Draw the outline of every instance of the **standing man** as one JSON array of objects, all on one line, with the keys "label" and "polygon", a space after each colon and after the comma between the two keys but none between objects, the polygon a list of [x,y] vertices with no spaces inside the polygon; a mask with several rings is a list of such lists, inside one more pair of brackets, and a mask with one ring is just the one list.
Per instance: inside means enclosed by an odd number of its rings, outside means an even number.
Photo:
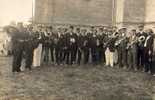
[{"label": "standing man", "polygon": [[90,32],[86,35],[88,35],[88,42],[89,50],[91,57],[91,63],[95,64],[96,62],[96,35],[97,31],[96,33],[95,28],[93,25],[91,28],[90,26]]},{"label": "standing man", "polygon": [[53,27],[51,25],[49,28],[49,32],[50,36],[49,37],[49,43],[50,41],[49,46],[49,47],[51,55],[51,60],[54,64],[54,38]]},{"label": "standing man", "polygon": [[49,59],[50,45],[50,41],[51,43],[50,37],[50,33],[48,29],[48,27],[44,27],[45,31],[44,29],[44,36],[45,36],[44,40],[45,38],[44,43],[44,60],[45,64],[48,64],[49,63]]},{"label": "standing man", "polygon": [[118,61],[119,67],[121,67],[125,69],[126,69],[127,65],[127,48],[126,50],[127,46],[127,36],[126,38],[127,29],[124,27],[119,30],[119,35],[120,35],[118,39],[115,44],[117,46],[118,56]]},{"label": "standing man", "polygon": [[34,37],[33,27],[28,27],[28,30],[26,34],[30,35],[29,36],[27,40],[28,41],[25,41],[24,51],[25,51],[26,67],[25,65],[25,69],[26,68],[30,70],[31,70],[31,68],[33,61],[33,57],[35,46],[37,44],[34,43],[35,35]]},{"label": "standing man", "polygon": [[88,44],[89,40],[87,32],[87,29],[83,29],[82,31],[83,37],[83,45],[84,59],[84,64],[87,64],[89,60],[89,54],[90,56],[89,47],[89,42]]},{"label": "standing man", "polygon": [[71,66],[73,64],[75,64],[77,51],[77,36],[74,32],[74,28],[75,27],[71,26],[69,28],[69,56],[71,57],[70,62]]},{"label": "standing man", "polygon": [[153,29],[148,29],[147,31],[147,35],[144,45],[144,54],[145,60],[144,58],[145,64],[144,62],[145,66],[145,72],[149,72],[150,71],[152,75],[153,73],[153,67],[152,63],[153,59],[153,50],[154,42],[154,38],[153,34],[154,34],[152,30]]},{"label": "standing man", "polygon": [[128,60],[127,58],[128,63],[128,67],[129,69],[133,69],[133,70],[137,71],[137,45],[138,39],[136,35],[136,29],[132,29],[130,33],[129,39],[127,45],[128,55],[127,53]]},{"label": "standing man", "polygon": [[54,43],[55,51],[55,55],[56,61],[55,61],[57,66],[58,64],[59,66],[61,59],[60,61],[61,57],[60,59],[61,49],[61,44],[60,46],[61,42],[60,40],[61,32],[61,28],[58,28],[58,32],[54,34]]},{"label": "standing man", "polygon": [[92,63],[96,65],[97,63],[98,58],[97,60],[98,57],[99,59],[99,51],[98,53],[97,48],[98,50],[97,45],[99,46],[99,39],[97,37],[97,30],[93,29],[91,34],[92,34],[90,41],[91,39],[90,44],[91,42],[90,46],[91,44],[91,53]]},{"label": "standing man", "polygon": [[[13,61],[12,68],[12,72],[21,72],[21,69],[20,69],[24,53],[26,51],[27,51],[27,44],[29,40],[30,37],[29,36],[28,32],[25,31],[27,30],[23,27],[22,23],[18,23],[18,27],[17,28],[13,27],[10,27],[6,30],[8,34],[12,37],[12,43],[13,49],[12,47],[13,51]],[[25,67],[29,69],[31,69],[31,61],[30,63],[28,57],[26,57],[26,65]],[[28,54],[24,54],[26,55]]]},{"label": "standing man", "polygon": [[69,53],[69,52],[68,48],[69,50],[68,46],[69,42],[68,44],[68,35],[67,37],[68,28],[64,28],[63,30],[62,39],[61,37],[62,47],[62,59],[63,63],[66,63],[67,65],[67,57]]},{"label": "standing man", "polygon": [[143,70],[144,68],[144,46],[145,40],[147,36],[147,33],[144,32],[144,27],[145,26],[142,25],[138,26],[138,30],[137,37],[139,38],[138,45],[138,52],[137,50],[138,54],[137,57],[138,55],[138,70]]},{"label": "standing man", "polygon": [[23,23],[18,23],[17,26],[18,29],[20,34],[19,35],[20,39],[18,40],[22,43],[20,44],[23,45],[23,51],[21,53],[22,57],[21,60],[24,56],[25,58],[25,68],[29,70],[31,70],[32,63],[33,59],[33,49],[34,51],[32,40],[33,42],[33,38],[32,33],[33,35],[32,30],[34,28],[30,27],[29,30],[29,32],[23,25]]},{"label": "standing man", "polygon": [[79,27],[78,29],[77,27],[76,32],[76,33],[78,37],[77,42],[78,50],[77,54],[78,52],[77,61],[78,65],[80,65],[81,64],[82,56],[83,42],[83,35],[82,34],[83,30],[82,29],[82,33]]},{"label": "standing man", "polygon": [[[114,64],[117,64],[118,62],[118,52],[116,48],[115,47],[114,58]],[[117,27],[115,26],[112,27],[112,32],[114,36],[117,35],[118,36],[119,35],[117,31]]]},{"label": "standing man", "polygon": [[8,33],[12,38],[12,45],[13,57],[12,68],[12,72],[21,72],[21,68],[20,70],[22,59],[23,45],[23,43],[20,39],[23,37],[19,36],[20,33],[18,29],[14,27],[8,27],[6,31],[7,31],[7,35]]},{"label": "standing man", "polygon": [[106,43],[106,49],[105,54],[106,62],[106,66],[108,66],[113,67],[114,65],[114,57],[115,47],[115,43],[117,39],[118,33],[115,34],[108,37],[108,41]]}]

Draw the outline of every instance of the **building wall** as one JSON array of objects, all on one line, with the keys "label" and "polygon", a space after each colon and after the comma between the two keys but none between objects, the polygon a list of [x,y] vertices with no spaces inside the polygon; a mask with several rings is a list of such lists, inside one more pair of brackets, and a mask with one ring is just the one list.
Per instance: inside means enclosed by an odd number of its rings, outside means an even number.
[{"label": "building wall", "polygon": [[51,23],[52,17],[53,15],[52,10],[53,12],[52,6],[52,2],[53,4],[52,0],[35,0],[35,6],[34,17],[35,23],[42,23],[47,24]]},{"label": "building wall", "polygon": [[[35,3],[35,13],[34,20],[35,18],[35,23],[52,24],[67,24],[86,25],[110,25],[115,21],[116,26],[136,26],[141,23],[143,23],[147,26],[154,26],[155,24],[155,0],[36,0]],[[115,8],[113,5],[113,1],[115,1]]]},{"label": "building wall", "polygon": [[117,2],[117,22],[116,22],[118,26],[126,26],[128,27],[133,26],[137,26],[137,25],[145,22],[146,3],[144,2],[147,0],[117,0],[118,4]]},{"label": "building wall", "polygon": [[116,0],[116,24],[117,26],[121,26],[124,18],[124,0]]},{"label": "building wall", "polygon": [[146,27],[153,27],[155,31],[155,0],[146,0],[146,15],[145,19]]},{"label": "building wall", "polygon": [[125,22],[134,23],[143,23],[145,20],[145,1],[147,0],[125,0],[124,5],[124,20]]},{"label": "building wall", "polygon": [[48,24],[52,23],[63,24],[71,24],[92,25],[103,25],[103,24],[107,25],[111,25],[112,23],[112,0],[36,0],[35,9],[35,22],[38,23],[43,23]]}]

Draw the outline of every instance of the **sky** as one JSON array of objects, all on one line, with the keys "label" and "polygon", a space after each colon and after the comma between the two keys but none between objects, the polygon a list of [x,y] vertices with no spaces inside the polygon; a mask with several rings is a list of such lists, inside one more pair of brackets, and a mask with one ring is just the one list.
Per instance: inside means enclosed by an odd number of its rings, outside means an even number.
[{"label": "sky", "polygon": [[24,21],[32,17],[32,0],[0,0],[0,26],[8,25],[9,24],[13,21],[21,21],[25,20]]}]

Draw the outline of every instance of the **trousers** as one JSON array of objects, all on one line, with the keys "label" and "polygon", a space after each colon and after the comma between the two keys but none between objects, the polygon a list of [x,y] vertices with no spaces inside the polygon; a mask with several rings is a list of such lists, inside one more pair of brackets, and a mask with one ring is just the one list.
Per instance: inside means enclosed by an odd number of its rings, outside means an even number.
[{"label": "trousers", "polygon": [[109,66],[109,64],[112,68],[114,65],[114,52],[111,52],[108,47],[105,52],[105,56],[106,66]]}]

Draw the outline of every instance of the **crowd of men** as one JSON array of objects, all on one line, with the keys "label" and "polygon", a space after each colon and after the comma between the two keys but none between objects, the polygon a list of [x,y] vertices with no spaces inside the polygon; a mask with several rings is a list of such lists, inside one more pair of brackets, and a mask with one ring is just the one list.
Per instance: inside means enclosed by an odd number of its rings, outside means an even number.
[{"label": "crowd of men", "polygon": [[137,71],[143,71],[149,73],[153,75],[155,74],[155,67],[153,67],[153,58],[154,38],[154,34],[152,29],[148,29],[144,30],[144,26],[142,25],[138,26],[138,28],[129,30],[127,28],[123,27],[119,29],[116,27],[101,27],[103,26],[98,27],[92,26],[88,28],[71,26],[67,27],[60,27],[56,28],[51,26],[38,26],[36,31],[32,26],[25,28],[20,23],[17,27],[11,27],[7,29],[7,33],[11,35],[12,39],[13,47],[13,72],[20,72],[21,63],[22,61],[22,57],[26,59],[25,63],[26,63],[25,67],[31,70],[31,68],[33,61],[33,53],[35,49],[37,49],[39,44],[42,44],[42,64],[46,64],[65,65],[71,66],[72,65],[80,65],[91,64],[96,65],[109,66],[113,67],[117,66],[121,68]]}]

